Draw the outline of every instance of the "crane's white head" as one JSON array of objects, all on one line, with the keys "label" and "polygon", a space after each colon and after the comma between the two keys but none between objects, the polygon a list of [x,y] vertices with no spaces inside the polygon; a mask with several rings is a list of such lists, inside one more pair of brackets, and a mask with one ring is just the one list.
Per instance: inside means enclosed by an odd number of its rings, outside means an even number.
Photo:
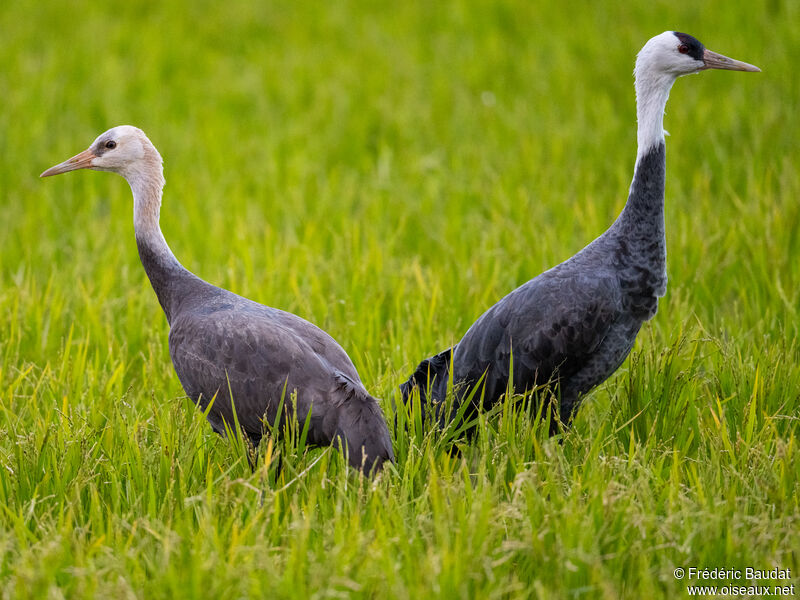
[{"label": "crane's white head", "polygon": [[708,69],[720,69],[758,72],[759,68],[744,62],[734,60],[706,49],[700,41],[688,34],[671,31],[667,31],[650,39],[638,54],[636,64],[635,72],[637,79],[651,75],[665,75],[675,78]]},{"label": "crane's white head", "polygon": [[125,125],[115,127],[98,136],[88,149],[67,160],[44,171],[40,176],[46,177],[80,169],[87,169],[116,172],[130,181],[140,174],[156,170],[161,171],[162,160],[160,155],[143,131],[135,127]]}]

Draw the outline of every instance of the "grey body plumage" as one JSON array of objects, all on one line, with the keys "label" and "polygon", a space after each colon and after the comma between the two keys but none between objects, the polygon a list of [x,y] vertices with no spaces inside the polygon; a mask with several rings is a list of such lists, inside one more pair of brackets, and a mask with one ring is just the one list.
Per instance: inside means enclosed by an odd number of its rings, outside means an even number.
[{"label": "grey body plumage", "polygon": [[297,418],[301,424],[309,417],[308,442],[312,445],[326,446],[340,439],[347,450],[352,466],[369,470],[393,458],[390,436],[377,401],[366,392],[354,366],[342,347],[329,335],[309,322],[293,314],[262,305],[201,280],[177,263],[152,252],[144,241],[137,240],[142,263],[170,324],[169,349],[174,368],[188,396],[205,412],[213,398],[213,405],[206,418],[217,433],[224,434],[226,425],[234,426],[234,407],[239,424],[255,447],[260,443],[265,423],[275,424],[282,398],[284,417],[292,412],[292,394],[296,391]]},{"label": "grey body plumage", "polygon": [[662,143],[640,161],[626,208],[610,229],[577,254],[514,290],[489,309],[473,324],[455,347],[440,354],[433,372],[428,369],[430,358],[421,364],[414,376],[401,387],[406,398],[415,385],[423,389],[429,379],[434,379],[432,402],[444,401],[451,353],[454,365],[453,380],[460,386],[458,398],[483,377],[483,398],[487,408],[506,392],[512,368],[514,390],[520,393],[550,382],[559,383],[561,417],[567,421],[577,408],[579,397],[613,373],[629,354],[642,323],[656,314],[658,299],[666,291],[666,251],[663,210],[665,148]]},{"label": "grey body plumage", "polygon": [[753,71],[759,69],[708,51],[690,35],[666,32],[650,40],[639,54],[636,71],[639,151],[632,184],[624,210],[607,231],[574,256],[514,290],[485,312],[454,347],[421,362],[410,378],[399,387],[406,402],[414,388],[419,389],[424,409],[437,412],[441,425],[451,416],[440,411],[452,370],[456,408],[480,381],[475,398],[483,398],[484,407],[489,407],[505,394],[510,384],[518,394],[546,384],[555,384],[560,400],[560,417],[566,424],[572,419],[583,395],[615,372],[630,352],[642,324],[656,314],[659,298],[666,293],[666,242],[664,216],[665,156],[663,114],[670,88],[678,76],[709,68]]}]

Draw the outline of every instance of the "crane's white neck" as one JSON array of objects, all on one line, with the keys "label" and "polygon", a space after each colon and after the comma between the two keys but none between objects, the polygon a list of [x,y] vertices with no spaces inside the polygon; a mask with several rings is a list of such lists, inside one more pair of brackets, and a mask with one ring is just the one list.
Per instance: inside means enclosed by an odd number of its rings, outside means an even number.
[{"label": "crane's white neck", "polygon": [[128,168],[122,174],[128,182],[132,190],[134,201],[134,227],[137,243],[147,245],[155,256],[168,262],[178,262],[169,247],[160,228],[159,222],[162,192],[165,181],[163,175],[163,168],[159,160],[145,160],[139,165]]},{"label": "crane's white neck", "polygon": [[128,167],[122,174],[130,184],[134,198],[134,226],[137,245],[141,262],[169,322],[171,323],[177,306],[181,300],[181,295],[187,292],[188,287],[175,284],[178,280],[195,279],[179,262],[170,249],[159,226],[159,217],[164,179],[160,157],[155,153],[154,159],[141,161],[136,167]]},{"label": "crane's white neck", "polygon": [[671,88],[676,79],[675,75],[668,73],[655,71],[642,68],[637,64],[635,85],[636,91],[638,131],[637,137],[638,147],[637,162],[652,149],[665,141],[663,125],[664,112]]}]

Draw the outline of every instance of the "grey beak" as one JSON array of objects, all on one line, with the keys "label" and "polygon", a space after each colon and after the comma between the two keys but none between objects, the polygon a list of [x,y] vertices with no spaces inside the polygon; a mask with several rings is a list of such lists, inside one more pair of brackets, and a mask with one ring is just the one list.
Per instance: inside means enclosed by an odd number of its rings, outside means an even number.
[{"label": "grey beak", "polygon": [[753,72],[759,72],[762,70],[753,65],[729,58],[725,56],[706,49],[704,49],[703,58],[705,64],[704,69],[716,69],[731,70]]}]

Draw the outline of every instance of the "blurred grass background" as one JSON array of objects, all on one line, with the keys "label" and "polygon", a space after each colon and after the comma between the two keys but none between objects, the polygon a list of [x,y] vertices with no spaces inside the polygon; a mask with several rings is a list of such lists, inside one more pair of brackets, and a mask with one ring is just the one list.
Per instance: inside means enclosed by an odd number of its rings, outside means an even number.
[{"label": "blurred grass background", "polygon": [[[797,429],[800,380],[798,229],[799,3],[786,1],[625,4],[485,1],[388,5],[380,2],[20,2],[0,6],[0,377],[0,597],[659,597],[686,593],[671,571],[677,566],[790,566],[797,582],[800,521]],[[297,313],[331,333],[351,355],[368,389],[390,410],[398,385],[421,359],[456,341],[480,313],[514,287],[579,250],[611,224],[625,201],[636,151],[632,61],[645,40],[667,28],[692,33],[714,51],[761,66],[761,75],[713,72],[678,80],[667,108],[667,176],[668,294],[619,373],[590,395],[562,446],[547,440],[513,409],[483,424],[479,439],[455,461],[432,438],[397,436],[398,466],[375,483],[360,481],[333,452],[301,453],[280,481],[250,474],[235,445],[217,438],[184,397],[167,352],[167,325],[139,263],[132,232],[130,190],[120,177],[84,172],[40,182],[38,173],[85,148],[102,131],[119,123],[141,126],[164,156],[167,177],[161,226],[175,254],[195,274],[252,299]]]}]

